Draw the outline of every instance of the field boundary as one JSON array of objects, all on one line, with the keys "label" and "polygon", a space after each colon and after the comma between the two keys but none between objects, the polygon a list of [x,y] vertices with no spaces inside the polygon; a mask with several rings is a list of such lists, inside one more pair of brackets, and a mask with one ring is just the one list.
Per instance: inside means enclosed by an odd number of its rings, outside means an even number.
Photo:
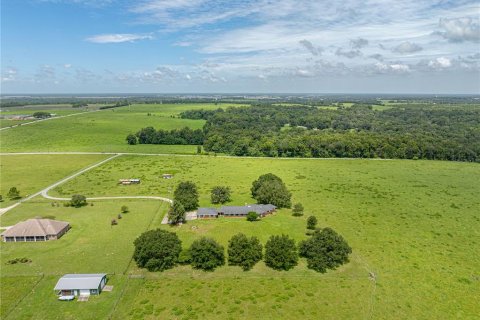
[{"label": "field boundary", "polygon": [[8,318],[9,315],[17,308],[20,303],[24,301],[26,297],[27,297],[33,292],[40,282],[44,279],[45,275],[43,273],[39,275],[40,277],[26,294],[16,302],[8,312],[4,315],[3,316],[4,319]]}]

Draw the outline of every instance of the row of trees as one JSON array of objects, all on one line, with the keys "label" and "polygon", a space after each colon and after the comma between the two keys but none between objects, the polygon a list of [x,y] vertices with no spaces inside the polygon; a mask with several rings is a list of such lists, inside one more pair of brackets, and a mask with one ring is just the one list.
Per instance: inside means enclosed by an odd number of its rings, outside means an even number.
[{"label": "row of trees", "polygon": [[126,138],[127,143],[131,145],[140,144],[153,144],[176,145],[202,145],[204,140],[204,132],[200,129],[193,130],[187,127],[181,129],[165,130],[156,130],[152,127],[147,127],[143,128],[135,134],[129,134]]},{"label": "row of trees", "polygon": [[[305,257],[309,268],[322,273],[335,268],[349,261],[348,256],[352,251],[343,237],[330,228],[317,229],[310,238],[300,242],[298,247],[294,240],[287,235],[272,235],[265,245],[265,255],[263,255],[263,247],[257,237],[248,237],[242,233],[234,235],[229,241],[227,250],[228,256],[227,260],[229,265],[239,266],[245,271],[252,269],[256,264],[263,259],[268,267],[278,270],[290,270],[298,264],[299,257]],[[203,237],[194,241],[187,251],[182,251],[182,244],[176,233],[157,229],[145,232],[134,241],[135,249],[133,257],[139,267],[148,269],[150,271],[163,271],[174,267],[178,263],[191,264],[194,268],[212,272],[216,268],[225,264],[225,251],[223,246],[211,238]]]}]

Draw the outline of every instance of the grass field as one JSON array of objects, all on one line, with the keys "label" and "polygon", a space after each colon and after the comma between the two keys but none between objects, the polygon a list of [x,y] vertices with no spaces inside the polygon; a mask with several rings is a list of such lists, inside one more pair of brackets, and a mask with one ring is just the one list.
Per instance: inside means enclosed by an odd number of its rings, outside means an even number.
[{"label": "grass field", "polygon": [[47,121],[31,125],[17,127],[0,132],[0,143],[2,147],[2,152],[47,151],[88,151],[111,152],[141,152],[164,153],[196,153],[196,146],[177,146],[145,145],[129,146],[124,139],[130,133],[135,133],[143,127],[152,126],[157,129],[173,129],[187,126],[193,129],[202,128],[205,121],[175,118],[181,111],[195,109],[213,109],[223,106],[212,104],[187,104],[181,105],[166,104],[162,105],[139,105],[103,110],[99,112],[89,113],[57,120]]},{"label": "grass field", "polygon": [[11,187],[15,187],[19,190],[22,197],[29,195],[49,186],[62,178],[107,157],[103,155],[10,155],[6,156],[2,156],[0,160],[0,193],[3,197],[4,201],[0,203],[0,207],[8,207],[19,200],[11,200],[7,198],[8,191]]},{"label": "grass field", "polygon": [[[354,262],[363,268],[364,277],[368,276],[367,270],[376,273],[378,281],[375,297],[375,316],[391,315],[406,319],[410,314],[418,318],[459,317],[473,317],[479,310],[475,297],[480,294],[478,283],[480,259],[475,253],[478,246],[480,220],[478,216],[480,185],[480,167],[476,164],[424,161],[399,161],[276,159],[252,159],[209,157],[123,156],[95,169],[61,186],[62,194],[68,194],[75,191],[89,195],[105,195],[148,194],[169,196],[169,191],[179,180],[193,180],[199,185],[201,206],[209,205],[209,189],[215,185],[229,185],[233,192],[233,205],[252,201],[249,195],[250,183],[262,173],[272,172],[282,177],[293,193],[295,200],[303,203],[307,213],[317,215],[321,226],[331,226],[347,238],[355,253]],[[291,218],[289,210],[282,210],[275,215],[253,224],[240,219],[225,219],[192,222],[176,230],[186,245],[201,235],[210,235],[225,244],[232,235],[239,231],[258,236],[264,243],[270,234],[288,233],[297,240],[304,239],[305,218]],[[117,179],[127,175],[143,178],[142,184],[135,186],[115,186]],[[173,180],[164,180],[159,177],[163,172],[172,172],[176,174]],[[430,305],[437,305],[432,311]]]},{"label": "grass field", "polygon": [[[252,181],[262,174],[271,172],[281,177],[293,194],[293,202],[301,202],[305,208],[305,217],[292,217],[290,209],[283,209],[253,224],[240,218],[191,221],[179,227],[170,227],[160,223],[167,209],[166,203],[150,200],[103,200],[78,209],[52,205],[52,201],[36,197],[1,216],[1,225],[6,226],[33,217],[47,217],[70,222],[72,229],[60,240],[42,243],[0,243],[0,310],[2,319],[342,319],[478,319],[480,288],[480,216],[480,168],[478,164],[435,161],[241,158],[214,156],[172,156],[122,155],[67,182],[50,191],[50,195],[68,197],[75,193],[91,196],[150,195],[172,197],[172,191],[181,180],[194,180],[200,191],[200,206],[210,206],[209,191],[215,185],[226,185],[232,188],[232,206],[253,202],[249,192]],[[213,237],[226,247],[231,236],[239,232],[257,236],[264,244],[270,235],[286,233],[298,241],[306,238],[305,222],[308,215],[316,215],[321,227],[330,226],[346,238],[353,249],[350,262],[337,270],[321,274],[308,269],[302,258],[296,268],[287,272],[274,271],[260,262],[248,273],[237,267],[224,266],[211,273],[194,270],[189,266],[180,266],[162,273],[152,273],[137,268],[131,261],[134,239],[147,229],[162,228],[176,232],[186,247],[202,235]],[[203,121],[171,118],[183,110],[220,107],[216,105],[137,105],[50,121],[7,130],[0,132],[1,151],[104,151],[162,153],[195,153],[196,146],[128,146],[123,139],[127,134],[149,125],[159,128],[202,127]],[[25,195],[38,191],[68,175],[103,159],[107,155],[17,155],[1,157],[0,184],[3,196],[13,184]],[[92,298],[86,303],[57,301],[53,289],[58,278],[65,273],[81,273],[106,272],[115,290]],[[121,205],[126,205],[131,209],[113,228],[109,222],[119,214]],[[126,186],[116,185],[119,178],[141,178],[141,184]],[[9,265],[6,261],[24,257],[31,259],[32,263]],[[163,180],[162,173],[174,173],[174,179]]]}]

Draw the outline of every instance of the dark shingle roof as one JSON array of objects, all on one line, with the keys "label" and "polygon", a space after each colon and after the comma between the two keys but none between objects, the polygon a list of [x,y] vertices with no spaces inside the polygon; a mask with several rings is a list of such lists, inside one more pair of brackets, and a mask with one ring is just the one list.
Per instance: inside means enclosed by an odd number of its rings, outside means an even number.
[{"label": "dark shingle roof", "polygon": [[214,208],[199,208],[197,211],[197,215],[199,215],[203,216],[208,215],[213,216],[211,215],[217,216],[218,214],[217,210]]},{"label": "dark shingle roof", "polygon": [[238,206],[222,206],[219,210],[219,212],[223,212],[224,215],[246,215],[250,212],[255,212],[258,214],[263,214],[269,211],[276,209],[277,208],[273,205],[269,204],[265,205],[261,204],[250,204],[252,205]]}]

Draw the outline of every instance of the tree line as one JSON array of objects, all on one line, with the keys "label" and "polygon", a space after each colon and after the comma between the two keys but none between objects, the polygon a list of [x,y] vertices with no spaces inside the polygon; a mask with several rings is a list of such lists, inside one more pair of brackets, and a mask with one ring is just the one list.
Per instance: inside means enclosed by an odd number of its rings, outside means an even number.
[{"label": "tree line", "polygon": [[316,229],[309,239],[301,241],[297,244],[294,239],[285,234],[279,235],[272,235],[265,244],[265,251],[259,239],[255,236],[249,237],[242,233],[235,234],[229,241],[227,250],[228,258],[226,259],[224,247],[212,238],[202,237],[194,241],[188,249],[182,249],[182,243],[176,233],[160,229],[152,230],[145,232],[134,241],[135,248],[133,257],[139,267],[148,269],[150,271],[162,271],[172,268],[178,264],[190,264],[193,268],[208,271],[212,271],[221,266],[225,265],[225,260],[232,266],[239,266],[245,271],[251,270],[262,258],[267,266],[276,270],[290,270],[298,264],[299,256],[307,259],[307,267],[318,272],[324,273],[329,269],[334,269],[349,261],[349,254],[353,251],[345,239],[331,228]]},{"label": "tree line", "polygon": [[187,127],[180,129],[174,129],[169,131],[160,129],[156,130],[152,127],[141,128],[136,134],[129,134],[126,138],[127,143],[131,145],[140,144],[154,144],[177,145],[202,145],[204,141],[204,135],[203,130],[199,129],[193,130]]}]

